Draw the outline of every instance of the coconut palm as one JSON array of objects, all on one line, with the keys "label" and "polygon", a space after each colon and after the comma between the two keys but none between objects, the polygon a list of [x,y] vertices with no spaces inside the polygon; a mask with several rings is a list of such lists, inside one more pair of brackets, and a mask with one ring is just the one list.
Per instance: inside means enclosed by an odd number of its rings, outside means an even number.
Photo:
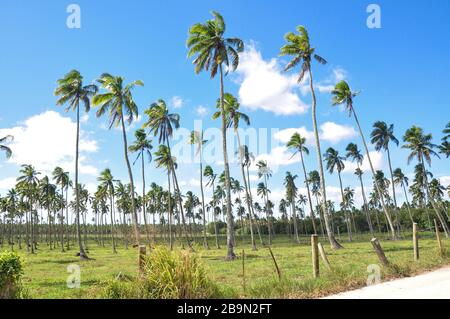
[{"label": "coconut palm", "polygon": [[306,138],[302,137],[298,132],[295,132],[287,144],[287,148],[294,150],[294,157],[296,154],[300,154],[301,163],[304,175],[304,181],[307,189],[307,193],[310,210],[314,232],[317,235],[317,231],[313,206],[311,196],[309,184],[307,176],[307,173],[304,162],[304,154],[309,155],[309,149],[305,146],[306,142]]},{"label": "coconut palm", "polygon": [[193,63],[197,74],[203,70],[210,71],[211,78],[214,78],[218,72],[220,76],[220,93],[222,124],[222,137],[223,151],[225,170],[225,184],[227,196],[227,259],[231,260],[236,258],[233,248],[233,220],[231,204],[231,190],[229,164],[228,158],[226,138],[226,118],[224,100],[224,73],[223,66],[227,67],[227,73],[236,69],[239,63],[239,53],[244,50],[244,45],[243,41],[237,38],[225,38],[224,34],[226,27],[223,17],[218,13],[214,11],[210,13],[214,16],[214,20],[208,20],[205,24],[199,23],[192,26],[189,30],[189,37],[187,41],[187,45],[189,49],[188,58],[195,56]]},{"label": "coconut palm", "polygon": [[143,199],[142,209],[143,217],[146,231],[146,235],[148,243],[150,243],[150,232],[147,220],[146,209],[147,204],[146,201],[146,191],[145,168],[145,156],[150,164],[152,157],[151,151],[153,147],[152,145],[152,141],[148,138],[146,132],[142,129],[140,129],[135,132],[135,140],[133,144],[128,147],[129,151],[133,153],[137,153],[137,155],[133,165],[141,158],[141,162],[142,186],[142,201]]},{"label": "coconut palm", "polygon": [[400,168],[396,168],[393,173],[394,178],[393,181],[395,184],[401,186],[404,192],[405,199],[409,216],[412,223],[414,223],[414,219],[413,219],[410,207],[410,205],[406,188],[408,187],[409,181],[408,177],[404,174]]},{"label": "coconut palm", "polygon": [[443,131],[444,136],[442,139],[442,143],[439,147],[439,149],[440,153],[446,156],[446,158],[450,157],[450,122],[449,122]]},{"label": "coconut palm", "polygon": [[368,209],[367,197],[366,196],[362,178],[363,172],[361,169],[362,162],[363,164],[364,157],[361,153],[358,147],[355,143],[349,143],[346,149],[347,153],[346,154],[346,158],[353,162],[356,162],[357,166],[355,170],[355,174],[358,178],[360,182],[361,189],[363,200],[363,211],[365,212],[368,225],[371,233],[373,237],[375,237],[372,223]]},{"label": "coconut palm", "polygon": [[1,138],[0,139],[0,151],[5,152],[7,159],[11,158],[12,154],[12,153],[11,149],[8,146],[4,145],[9,143],[13,140],[13,136],[9,135],[6,136]]},{"label": "coconut palm", "polygon": [[[61,194],[61,195],[64,199],[64,192],[66,192],[67,193],[70,182],[69,173],[64,171],[61,167],[56,167],[53,172],[53,180],[54,180],[56,184],[60,186]],[[61,251],[64,252],[64,220],[63,215],[64,217],[64,211],[63,213],[64,206],[67,206],[67,200],[66,201],[65,205],[61,205],[60,228]],[[66,216],[67,222],[66,220],[68,226],[68,216]],[[68,243],[69,245],[69,240]],[[67,199],[67,195],[66,198]]]},{"label": "coconut palm", "polygon": [[[212,189],[213,194],[215,194],[215,183],[217,176],[214,172],[211,166],[207,165],[204,170],[203,175],[207,180],[206,186],[211,187]],[[215,213],[213,211],[214,219],[214,227],[215,231],[216,247],[218,249],[220,249],[217,226],[216,221]],[[215,207],[215,205],[212,206]]]},{"label": "coconut palm", "polygon": [[99,177],[96,179],[99,183],[99,187],[98,192],[104,192],[105,196],[109,197],[110,205],[111,232],[113,254],[117,254],[115,238],[115,193],[116,191],[114,183],[118,180],[115,180],[110,169],[108,168],[101,172]]},{"label": "coconut palm", "polygon": [[315,48],[311,47],[309,36],[305,26],[298,26],[297,29],[298,34],[290,32],[285,35],[286,44],[280,49],[280,55],[284,56],[288,55],[293,57],[285,67],[285,71],[291,70],[297,66],[301,66],[298,77],[298,83],[302,82],[306,74],[309,74],[309,85],[312,97],[312,120],[315,140],[315,144],[317,151],[317,162],[319,167],[320,177],[320,185],[322,196],[322,201],[321,201],[325,224],[327,231],[328,238],[333,249],[338,249],[343,247],[335,239],[329,211],[326,205],[327,200],[323,165],[318,128],[316,112],[317,104],[313,81],[313,76],[311,66],[313,59],[323,65],[327,63],[326,60],[319,55],[315,53]]},{"label": "coconut palm", "polygon": [[97,81],[107,92],[102,94],[96,94],[93,99],[93,104],[99,107],[96,116],[100,117],[108,113],[109,119],[109,129],[121,126],[122,132],[123,146],[125,161],[127,166],[131,189],[131,214],[134,227],[135,245],[139,245],[140,239],[140,231],[138,223],[138,219],[136,206],[133,175],[131,166],[128,155],[128,144],[125,124],[125,120],[130,125],[138,116],[138,107],[133,99],[132,90],[137,86],[142,86],[145,84],[141,80],[134,81],[126,85],[124,83],[124,78],[119,76],[114,76],[104,72]]},{"label": "coconut palm", "polygon": [[410,153],[408,157],[408,164],[415,158],[417,159],[423,170],[422,174],[427,197],[433,208],[444,230],[446,237],[448,238],[450,233],[446,223],[433,196],[431,196],[428,182],[428,178],[425,167],[425,161],[431,167],[431,156],[435,156],[439,157],[434,150],[437,146],[432,143],[432,134],[424,134],[423,130],[416,126],[414,126],[407,130],[403,138],[403,140],[406,144],[401,147],[410,150]]},{"label": "coconut palm", "polygon": [[297,177],[297,175],[293,175],[289,172],[286,172],[286,175],[284,181],[284,185],[286,189],[286,195],[285,197],[287,202],[290,203],[291,207],[291,213],[293,221],[294,229],[294,233],[297,243],[301,242],[300,241],[298,233],[297,217],[296,215],[295,204],[298,193],[298,189],[296,185],[295,184],[295,180]]},{"label": "coconut palm", "polygon": [[263,178],[263,183],[258,184],[258,195],[262,197],[265,202],[265,208],[268,225],[269,241],[269,245],[273,244],[272,243],[272,224],[270,216],[268,204],[269,200],[269,196],[270,191],[268,188],[268,179],[272,177],[272,172],[268,165],[267,161],[263,160],[259,160],[256,164],[258,171],[258,178]]},{"label": "coconut palm", "polygon": [[352,241],[352,232],[350,223],[350,219],[347,213],[348,208],[345,204],[344,193],[342,182],[341,173],[345,167],[344,162],[343,162],[345,158],[339,155],[338,151],[330,147],[324,155],[324,159],[326,162],[326,167],[330,174],[333,174],[334,170],[336,170],[338,174],[339,181],[341,194],[341,200],[343,210],[346,217],[347,230],[349,238],[349,241]]},{"label": "coconut palm", "polygon": [[[352,92],[347,82],[345,81],[340,81],[335,87],[332,91],[333,100],[332,102],[333,106],[338,105],[344,104],[349,114],[350,117],[352,114],[355,120],[366,152],[366,156],[368,160],[372,173],[372,174],[375,179],[375,170],[372,162],[367,144],[361,127],[355,110],[353,100],[359,93],[357,92]],[[392,219],[390,214],[385,203],[385,199],[379,188],[377,183],[375,183],[377,192],[386,218],[387,219],[392,238],[397,238],[396,234],[395,229],[393,225]]]},{"label": "coconut palm", "polygon": [[[79,147],[80,125],[80,104],[83,104],[85,112],[89,112],[91,104],[91,98],[96,94],[98,90],[97,86],[93,84],[87,85],[83,85],[83,78],[77,70],[73,70],[66,74],[63,79],[58,80],[58,86],[55,91],[54,94],[59,97],[56,103],[58,105],[63,105],[67,104],[66,112],[71,110],[76,112],[77,122],[76,138],[75,159],[75,185],[78,185]],[[79,196],[77,188],[75,186],[75,214],[77,222],[77,236],[79,248],[80,259],[89,259],[82,245],[80,226],[78,223],[79,219]]]},{"label": "coconut palm", "polygon": [[203,183],[203,147],[208,141],[204,139],[203,135],[203,131],[192,131],[190,137],[189,143],[192,145],[196,145],[196,153],[199,157],[200,173],[200,180],[201,200],[203,219],[202,217],[203,223],[203,245],[205,249],[209,249],[207,238],[206,229],[206,217],[205,219],[206,210]]}]

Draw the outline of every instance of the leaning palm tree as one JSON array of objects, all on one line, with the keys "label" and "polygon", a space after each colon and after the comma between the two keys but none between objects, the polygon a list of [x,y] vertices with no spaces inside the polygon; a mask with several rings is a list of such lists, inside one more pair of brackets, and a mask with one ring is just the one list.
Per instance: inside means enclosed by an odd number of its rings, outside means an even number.
[{"label": "leaning palm tree", "polygon": [[[373,128],[374,128],[371,134],[371,143],[374,144],[376,151],[385,150],[388,156],[388,161],[391,179],[392,191],[395,210],[398,208],[395,190],[395,186],[393,173],[390,152],[389,145],[391,141],[398,146],[399,142],[397,138],[394,135],[394,125],[392,124],[388,126],[385,122],[381,121],[374,122]],[[399,213],[397,210],[397,229],[400,233]]]},{"label": "leaning palm tree", "polygon": [[308,201],[310,209],[310,213],[311,215],[314,232],[317,235],[317,230],[313,206],[311,198],[311,194],[308,180],[307,173],[304,162],[304,154],[309,155],[309,149],[305,146],[306,142],[306,138],[302,137],[298,132],[295,132],[287,144],[287,147],[295,151],[293,155],[300,154],[301,163],[304,175],[304,180],[307,190]]},{"label": "leaning palm tree", "polygon": [[[334,89],[332,90],[333,100],[332,102],[333,106],[343,104],[346,106],[349,116],[353,115],[355,119],[364,147],[369,164],[372,172],[373,178],[375,178],[375,170],[372,162],[367,144],[361,127],[353,104],[353,100],[360,92],[352,92],[347,82],[342,80],[341,82],[337,83]],[[385,199],[377,183],[375,183],[377,193],[383,209],[385,215],[388,222],[389,228],[393,239],[397,238],[395,230],[390,213],[385,202]]]},{"label": "leaning palm tree", "polygon": [[97,81],[107,92],[103,94],[96,94],[93,99],[93,104],[99,107],[96,116],[100,117],[107,113],[109,117],[109,129],[121,126],[122,132],[124,155],[129,177],[131,188],[131,212],[134,229],[135,241],[135,246],[140,244],[140,232],[137,213],[135,195],[135,190],[132,170],[128,155],[128,145],[125,124],[126,120],[130,125],[138,116],[138,107],[135,102],[132,95],[132,90],[137,86],[144,86],[143,82],[139,80],[130,83],[125,86],[123,77],[117,76],[113,76],[107,73],[103,73]]},{"label": "leaning palm tree", "polygon": [[305,26],[297,26],[298,35],[290,32],[285,35],[285,39],[287,42],[281,49],[280,55],[284,56],[288,55],[293,56],[292,60],[285,66],[285,71],[292,69],[299,65],[300,65],[300,69],[298,79],[298,83],[302,82],[306,74],[309,74],[309,82],[312,98],[312,118],[317,156],[317,162],[319,167],[320,177],[320,184],[322,196],[322,201],[321,201],[325,224],[329,241],[333,249],[338,249],[342,247],[335,238],[333,229],[331,223],[330,213],[326,204],[327,200],[324,172],[317,121],[316,110],[317,104],[313,81],[313,77],[311,68],[312,60],[314,59],[318,62],[323,65],[327,63],[325,59],[315,53],[315,48],[311,47],[309,36]]},{"label": "leaning palm tree", "polygon": [[363,211],[365,212],[367,221],[371,234],[375,237],[372,223],[368,209],[368,205],[363,182],[362,178],[363,172],[361,169],[362,162],[363,164],[364,157],[361,153],[358,147],[355,143],[349,143],[346,149],[347,153],[346,154],[346,158],[357,164],[357,168],[355,170],[355,174],[359,178],[360,184],[363,200]]},{"label": "leaning palm tree", "polygon": [[203,183],[203,147],[208,141],[204,139],[203,135],[203,131],[192,131],[190,137],[189,143],[192,145],[196,145],[196,153],[199,157],[200,167],[200,182],[201,198],[202,212],[203,218],[202,216],[203,226],[203,245],[205,249],[209,249],[207,238],[206,229],[206,217],[205,219],[206,210]]},{"label": "leaning palm tree", "polygon": [[133,144],[128,147],[129,151],[133,153],[137,153],[137,155],[133,165],[140,159],[141,159],[142,188],[142,198],[143,202],[142,205],[142,210],[145,227],[146,231],[146,235],[148,243],[150,243],[150,232],[147,220],[146,210],[147,206],[146,198],[146,191],[145,168],[145,157],[147,157],[149,163],[152,159],[151,149],[153,148],[151,140],[147,138],[147,133],[142,129],[140,129],[135,132],[135,140]]},{"label": "leaning palm tree", "polygon": [[344,160],[345,158],[339,155],[338,151],[330,147],[324,155],[324,159],[326,162],[326,167],[330,174],[333,174],[334,170],[336,170],[338,174],[339,182],[340,185],[342,209],[343,209],[345,216],[347,228],[347,232],[349,237],[349,241],[352,242],[352,233],[350,220],[347,209],[349,208],[345,204],[345,199],[342,181],[341,174],[345,167]]},{"label": "leaning palm tree", "polygon": [[230,174],[226,138],[226,119],[224,101],[224,74],[223,65],[227,68],[227,72],[235,70],[239,63],[239,53],[244,50],[244,45],[243,41],[237,38],[225,38],[224,34],[226,29],[223,17],[218,13],[214,11],[210,13],[214,16],[214,20],[208,20],[205,24],[199,23],[192,26],[189,30],[189,37],[187,41],[187,45],[189,49],[188,58],[196,56],[193,62],[197,74],[203,70],[210,71],[211,78],[214,78],[219,71],[220,78],[220,95],[222,119],[222,137],[223,151],[225,170],[225,184],[227,195],[227,200],[226,204],[227,210],[227,259],[232,260],[236,258],[233,247],[233,232],[234,232],[232,211],[231,198],[231,189]]},{"label": "leaning palm tree", "polygon": [[[92,97],[96,94],[98,90],[97,86],[92,84],[84,86],[83,83],[83,78],[77,70],[73,70],[67,74],[66,74],[64,78],[58,80],[58,86],[54,92],[55,96],[60,96],[56,104],[61,105],[68,104],[66,112],[70,110],[75,111],[77,115],[77,124],[75,158],[75,185],[78,185],[79,147],[80,125],[80,104],[83,104],[85,112],[89,112]],[[79,188],[75,187],[75,212],[77,224],[76,225],[80,259],[89,259],[82,245],[79,218],[79,209],[80,203],[78,189]]]},{"label": "leaning palm tree", "polygon": [[12,153],[11,149],[7,146],[5,144],[9,143],[13,140],[13,136],[9,135],[6,136],[1,138],[0,139],[0,151],[2,151],[6,153],[6,155],[7,159],[11,158],[12,154]]},{"label": "leaning palm tree", "polygon": [[425,166],[425,160],[431,167],[431,156],[433,155],[439,157],[437,153],[433,150],[438,146],[432,143],[432,134],[424,134],[423,130],[416,126],[414,126],[407,130],[403,138],[403,140],[406,144],[401,147],[411,151],[408,157],[408,165],[414,157],[416,158],[422,168],[422,175],[427,197],[433,208],[444,230],[446,237],[448,238],[450,234],[447,224],[443,217],[435,200],[431,194],[428,182],[428,176]]}]

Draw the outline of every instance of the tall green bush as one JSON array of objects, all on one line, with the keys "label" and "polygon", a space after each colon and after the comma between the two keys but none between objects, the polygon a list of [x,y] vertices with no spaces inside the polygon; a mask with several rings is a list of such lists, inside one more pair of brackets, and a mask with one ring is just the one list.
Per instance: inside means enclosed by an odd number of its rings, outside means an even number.
[{"label": "tall green bush", "polygon": [[5,251],[5,252],[0,253],[0,299],[14,299],[22,297],[22,292],[21,279],[23,272],[22,263],[20,258],[17,253]]}]

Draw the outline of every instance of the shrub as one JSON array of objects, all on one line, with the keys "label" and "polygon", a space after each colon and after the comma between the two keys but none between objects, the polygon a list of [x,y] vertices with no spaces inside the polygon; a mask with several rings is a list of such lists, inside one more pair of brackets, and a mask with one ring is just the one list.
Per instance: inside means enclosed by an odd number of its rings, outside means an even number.
[{"label": "shrub", "polygon": [[16,299],[22,297],[21,278],[23,273],[22,264],[20,257],[15,252],[9,252],[5,251],[5,252],[0,253],[0,299]]},{"label": "shrub", "polygon": [[205,269],[200,263],[198,258],[186,252],[172,252],[164,247],[155,247],[146,259],[145,267],[142,276],[131,281],[121,281],[117,279],[107,282],[102,294],[102,298],[113,299],[191,299],[220,298],[222,295],[218,286],[207,277]]}]

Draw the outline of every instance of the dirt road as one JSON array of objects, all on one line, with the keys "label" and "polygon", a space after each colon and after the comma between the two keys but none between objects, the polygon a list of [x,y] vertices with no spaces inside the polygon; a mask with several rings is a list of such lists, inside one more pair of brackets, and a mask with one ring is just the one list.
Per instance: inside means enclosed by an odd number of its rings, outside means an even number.
[{"label": "dirt road", "polygon": [[450,267],[446,267],[434,271],[413,277],[399,279],[392,281],[379,284],[352,291],[342,293],[324,298],[325,299],[450,299]]}]

